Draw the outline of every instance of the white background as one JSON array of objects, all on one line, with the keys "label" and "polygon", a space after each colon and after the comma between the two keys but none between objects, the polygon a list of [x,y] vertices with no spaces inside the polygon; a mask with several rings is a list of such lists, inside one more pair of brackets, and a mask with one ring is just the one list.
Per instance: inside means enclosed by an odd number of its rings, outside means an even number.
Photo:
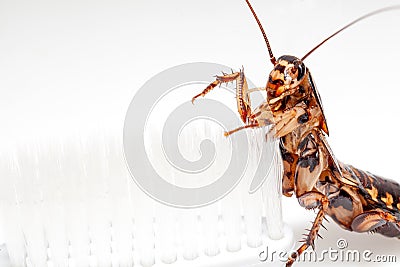
[{"label": "white background", "polygon": [[[99,125],[109,128],[122,122],[125,110],[136,90],[151,77],[167,68],[180,64],[199,61],[220,63],[237,69],[243,65],[247,76],[258,86],[265,86],[271,66],[262,36],[244,1],[72,1],[4,1],[0,2],[0,102],[1,146],[7,145],[12,141],[38,136],[89,131]],[[305,61],[312,73],[322,98],[330,132],[329,142],[338,159],[363,169],[400,181],[399,164],[399,112],[400,10],[375,16],[350,28],[320,48]],[[268,34],[275,55],[289,54],[301,57],[323,39],[348,22],[370,11],[393,4],[400,4],[399,1],[335,1],[298,0],[271,1],[253,0],[253,5]],[[317,241],[317,250],[336,246],[336,240],[341,237],[347,238],[351,249],[370,249],[377,254],[396,254],[400,260],[400,241],[367,234],[352,234],[341,230],[333,223],[329,223],[327,232],[323,230],[324,240]],[[284,198],[284,219],[293,227],[297,239],[315,215],[301,208],[295,199]]]}]

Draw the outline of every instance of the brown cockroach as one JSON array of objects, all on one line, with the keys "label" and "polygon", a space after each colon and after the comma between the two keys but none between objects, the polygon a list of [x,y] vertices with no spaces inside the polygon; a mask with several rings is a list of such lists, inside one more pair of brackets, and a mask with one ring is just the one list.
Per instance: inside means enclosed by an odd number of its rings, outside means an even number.
[{"label": "brown cockroach", "polygon": [[[241,129],[268,126],[272,126],[272,130],[275,137],[280,139],[280,152],[282,157],[284,171],[282,180],[284,196],[291,196],[295,194],[301,206],[307,209],[317,209],[318,213],[309,232],[296,252],[289,256],[286,266],[291,266],[298,256],[310,246],[314,248],[314,240],[319,236],[318,232],[326,215],[330,217],[344,229],[357,232],[376,232],[388,237],[395,237],[400,238],[400,185],[395,182],[358,169],[352,166],[337,161],[328,144],[326,138],[329,133],[320,97],[309,70],[303,62],[308,56],[329,39],[360,20],[384,11],[400,8],[396,6],[378,10],[363,16],[345,26],[327,38],[300,59],[293,56],[285,55],[275,59],[265,32],[250,3],[245,0],[257,22],[266,42],[270,59],[274,67],[270,73],[266,87],[249,89],[246,80],[243,70],[219,76],[199,94],[192,98],[192,102],[198,97],[203,96],[220,84],[235,81],[237,105],[240,116],[245,125],[226,133],[227,136]],[[250,100],[250,93],[261,89],[267,93],[267,100],[252,111]]]}]

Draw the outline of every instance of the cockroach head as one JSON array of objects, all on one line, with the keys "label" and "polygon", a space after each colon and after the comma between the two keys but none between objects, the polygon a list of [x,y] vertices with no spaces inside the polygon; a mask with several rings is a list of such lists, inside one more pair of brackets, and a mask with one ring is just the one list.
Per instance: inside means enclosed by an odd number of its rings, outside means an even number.
[{"label": "cockroach head", "polygon": [[277,62],[274,67],[269,76],[267,87],[268,98],[271,99],[285,95],[289,95],[295,93],[304,78],[306,72],[306,68],[303,62],[298,58],[293,56],[285,55],[278,58]]}]

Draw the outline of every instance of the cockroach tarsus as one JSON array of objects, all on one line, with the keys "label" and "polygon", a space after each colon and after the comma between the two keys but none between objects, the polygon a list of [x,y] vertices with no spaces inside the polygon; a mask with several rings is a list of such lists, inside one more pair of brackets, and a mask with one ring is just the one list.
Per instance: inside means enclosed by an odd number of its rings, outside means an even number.
[{"label": "cockroach tarsus", "polygon": [[[314,241],[319,236],[318,232],[326,215],[330,217],[344,229],[357,232],[376,232],[388,237],[395,237],[400,238],[400,185],[395,182],[358,169],[352,166],[337,161],[328,144],[326,138],[329,133],[320,97],[309,70],[304,64],[304,60],[319,47],[328,40],[355,23],[370,16],[386,11],[400,8],[400,6],[394,6],[380,9],[365,15],[348,24],[324,40],[301,58],[285,55],[275,59],[266,34],[250,3],[245,0],[258,24],[268,48],[270,60],[274,67],[270,73],[266,87],[249,89],[243,69],[239,71],[219,76],[199,94],[192,98],[192,103],[197,98],[205,95],[220,84],[235,81],[237,106],[240,117],[245,125],[225,133],[226,136],[243,129],[266,126],[271,126],[275,137],[280,139],[280,151],[283,162],[282,190],[285,196],[295,195],[300,205],[307,209],[317,209],[318,212],[310,230],[305,236],[303,243],[288,259],[286,265],[291,266],[299,255],[309,247],[314,248]],[[252,111],[251,107],[250,92],[264,90],[267,94],[267,100]]]}]

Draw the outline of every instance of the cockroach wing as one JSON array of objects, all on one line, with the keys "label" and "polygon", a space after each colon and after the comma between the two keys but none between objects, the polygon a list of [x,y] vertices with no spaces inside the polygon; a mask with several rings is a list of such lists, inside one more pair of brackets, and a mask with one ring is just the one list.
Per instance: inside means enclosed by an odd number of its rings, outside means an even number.
[{"label": "cockroach wing", "polygon": [[328,153],[329,156],[332,161],[335,168],[339,175],[337,176],[339,180],[345,184],[352,186],[361,186],[360,181],[356,180],[349,176],[343,175],[342,170],[340,164],[337,160],[332,151],[323,133],[321,132],[320,131],[319,138],[321,140],[324,147]]},{"label": "cockroach wing", "polygon": [[322,119],[321,126],[324,132],[328,135],[329,135],[329,131],[326,120],[322,103],[321,98],[314,82],[311,75],[310,72],[308,76],[309,82],[311,84],[312,92],[322,113]]}]

